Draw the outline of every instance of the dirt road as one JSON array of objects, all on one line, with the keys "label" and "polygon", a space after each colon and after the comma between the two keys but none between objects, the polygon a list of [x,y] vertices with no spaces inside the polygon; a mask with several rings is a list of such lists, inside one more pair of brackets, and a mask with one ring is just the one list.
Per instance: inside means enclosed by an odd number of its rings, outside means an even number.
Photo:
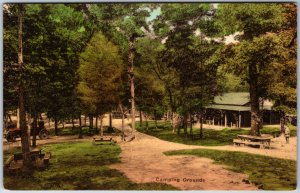
[{"label": "dirt road", "polygon": [[167,156],[163,154],[163,152],[173,150],[197,148],[197,146],[191,146],[169,142],[164,141],[135,131],[136,139],[131,142],[125,142],[121,143],[122,152],[121,155],[121,163],[113,165],[111,167],[119,170],[124,173],[131,180],[138,183],[157,182],[166,183],[174,186],[180,189],[187,190],[253,190],[258,189],[252,184],[247,184],[243,182],[243,179],[247,179],[247,176],[243,174],[237,173],[227,170],[224,166],[213,164],[212,160],[205,158],[201,158],[193,156]]}]

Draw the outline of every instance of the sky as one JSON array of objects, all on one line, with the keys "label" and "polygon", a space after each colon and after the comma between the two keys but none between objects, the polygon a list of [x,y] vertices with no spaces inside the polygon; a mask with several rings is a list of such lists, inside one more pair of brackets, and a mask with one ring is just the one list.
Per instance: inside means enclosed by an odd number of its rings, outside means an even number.
[{"label": "sky", "polygon": [[147,18],[146,19],[147,23],[149,21],[151,21],[157,17],[161,12],[161,8],[159,7],[155,9],[151,12],[149,17]]}]

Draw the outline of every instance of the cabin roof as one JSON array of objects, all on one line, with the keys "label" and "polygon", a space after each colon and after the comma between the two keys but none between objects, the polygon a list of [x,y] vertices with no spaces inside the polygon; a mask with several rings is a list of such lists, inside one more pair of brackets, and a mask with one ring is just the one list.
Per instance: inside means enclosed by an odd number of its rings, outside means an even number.
[{"label": "cabin roof", "polygon": [[217,96],[214,97],[214,104],[223,105],[232,105],[243,106],[247,105],[250,101],[249,93],[247,92],[231,92],[229,93],[225,93],[221,95]]},{"label": "cabin roof", "polygon": [[229,105],[208,105],[210,106],[206,106],[206,108],[215,109],[225,110],[238,111],[250,111],[250,107],[249,106],[245,106]]},{"label": "cabin roof", "polygon": [[[206,106],[206,108],[217,109],[223,110],[242,111],[248,111],[252,110],[250,108],[249,102],[250,103],[249,93],[247,92],[232,92],[230,93],[225,93],[214,98],[214,103],[210,105]],[[271,101],[267,100],[264,100],[264,104],[262,108],[262,109],[267,110],[271,110],[273,105]]]}]

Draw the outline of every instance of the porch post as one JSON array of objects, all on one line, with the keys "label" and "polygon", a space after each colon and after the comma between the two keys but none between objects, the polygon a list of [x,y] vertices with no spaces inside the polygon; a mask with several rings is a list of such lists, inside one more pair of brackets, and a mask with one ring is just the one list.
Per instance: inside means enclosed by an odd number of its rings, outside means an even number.
[{"label": "porch post", "polygon": [[225,110],[225,114],[224,118],[225,116],[224,126],[227,127],[227,115]]},{"label": "porch post", "polygon": [[239,110],[239,119],[238,128],[241,128],[241,114]]}]

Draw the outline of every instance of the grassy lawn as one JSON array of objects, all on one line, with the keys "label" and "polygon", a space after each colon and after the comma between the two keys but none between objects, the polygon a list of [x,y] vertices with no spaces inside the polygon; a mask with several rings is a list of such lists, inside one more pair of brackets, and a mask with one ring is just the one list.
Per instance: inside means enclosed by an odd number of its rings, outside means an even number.
[{"label": "grassy lawn", "polygon": [[266,156],[257,155],[241,152],[234,152],[214,150],[202,149],[196,149],[192,150],[184,150],[165,152],[166,155],[195,155],[201,157],[206,157],[214,160],[218,164],[226,165],[232,170],[236,172],[240,172],[249,175],[249,180],[262,189],[267,190],[294,190],[296,187],[296,166],[297,168],[296,161],[283,159],[274,158]]},{"label": "grassy lawn", "polygon": [[[72,127],[66,127],[64,128],[59,128],[58,131],[58,136],[66,136],[75,135],[79,135],[79,127],[75,127],[73,130]],[[88,126],[84,126],[83,128],[82,126],[82,134],[84,135],[88,135],[95,134],[96,131],[94,127],[91,134],[90,132],[89,134],[89,128]],[[47,131],[49,131],[49,135],[53,136],[55,135],[55,131],[54,128],[52,128]],[[104,126],[103,128],[103,132],[107,132],[108,126]],[[115,133],[120,131],[114,128]],[[100,132],[100,128],[98,128],[98,132]]]},{"label": "grassy lawn", "polygon": [[[119,155],[121,151],[118,145],[94,145],[90,142],[77,142],[75,143],[68,143],[50,144],[42,146],[43,151],[50,151],[52,154],[49,167],[43,171],[36,171],[30,176],[4,176],[4,188],[12,190],[175,190],[175,188],[166,184],[152,183],[137,184],[132,182],[118,170],[110,169],[108,165],[119,162]],[[19,149],[12,149],[8,151],[4,151],[4,160],[11,154],[21,150]]]},{"label": "grassy lawn", "polygon": [[[154,121],[149,121],[149,125],[147,130],[144,123],[141,128],[139,122],[136,122],[137,130],[144,133],[151,135],[163,140],[179,143],[191,145],[215,146],[219,146],[232,144],[233,138],[240,134],[248,134],[250,131],[243,129],[232,129],[226,128],[222,130],[203,129],[203,139],[190,140],[190,138],[186,138],[183,134],[183,129],[181,129],[181,135],[178,136],[177,134],[172,132],[171,126],[169,122],[162,121],[158,121],[158,126],[156,129]],[[278,128],[274,128],[264,127],[261,131],[261,133],[266,134],[270,134],[274,136],[278,136],[280,132]],[[290,126],[291,136],[296,136],[296,126]],[[199,128],[193,128],[193,133],[199,133]],[[189,134],[189,128],[188,131]]]}]

